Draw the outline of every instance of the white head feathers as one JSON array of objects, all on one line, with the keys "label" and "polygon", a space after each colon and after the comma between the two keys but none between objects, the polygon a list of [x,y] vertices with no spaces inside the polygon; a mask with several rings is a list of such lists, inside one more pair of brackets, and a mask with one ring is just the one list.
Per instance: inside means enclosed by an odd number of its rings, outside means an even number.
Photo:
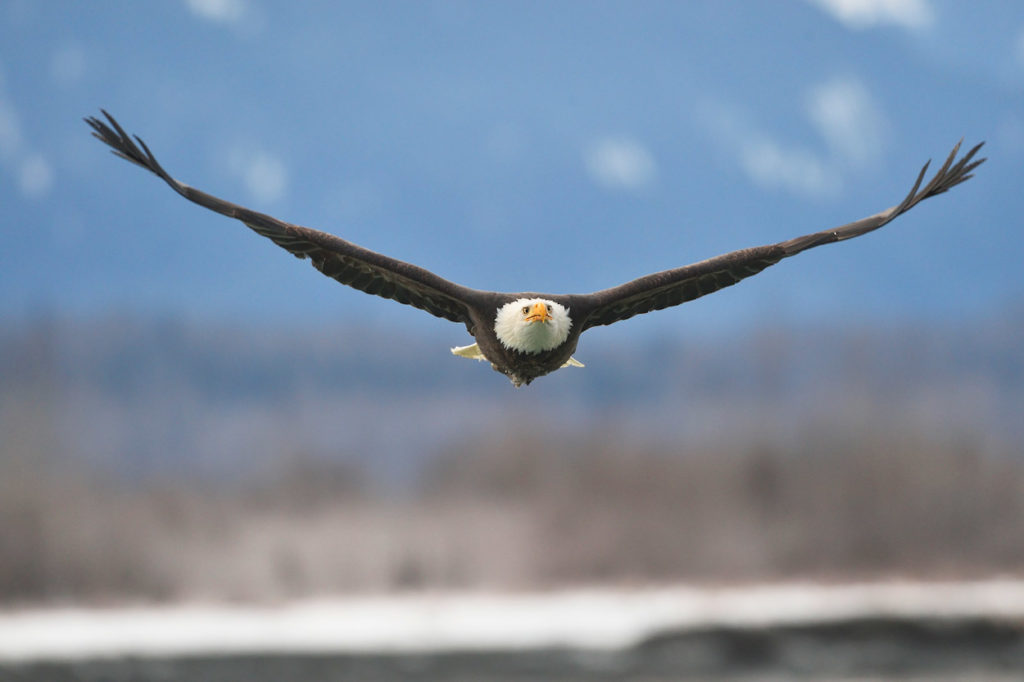
[{"label": "white head feathers", "polygon": [[568,336],[572,324],[568,309],[556,302],[539,298],[521,298],[504,305],[498,309],[495,320],[495,330],[497,337],[505,347],[519,352],[532,354],[553,349],[564,343]]}]

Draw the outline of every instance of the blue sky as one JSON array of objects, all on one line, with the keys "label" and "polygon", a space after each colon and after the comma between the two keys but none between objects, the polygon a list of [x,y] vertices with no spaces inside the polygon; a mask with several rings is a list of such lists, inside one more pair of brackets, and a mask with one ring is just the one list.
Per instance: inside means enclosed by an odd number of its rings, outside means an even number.
[{"label": "blue sky", "polygon": [[789,2],[277,2],[250,0],[80,3],[6,0],[0,10],[0,313],[13,320],[40,314],[103,315],[113,312],[313,324],[351,321],[425,329],[445,324],[418,311],[344,289],[233,222],[185,202],[151,176],[105,152],[80,119],[105,107],[148,143],[173,176],[207,191],[424,266],[465,285],[498,290],[589,291],[742,247],[768,243],[860,218],[899,202],[926,159],[941,160],[957,140],[986,141],[989,160],[969,183],[923,204],[876,235],[801,255],[714,297],[631,322],[630,335],[664,330],[728,328],[777,317],[812,320],[971,319],[1024,301],[1021,173],[1024,144],[1024,3],[923,0],[793,0]]}]

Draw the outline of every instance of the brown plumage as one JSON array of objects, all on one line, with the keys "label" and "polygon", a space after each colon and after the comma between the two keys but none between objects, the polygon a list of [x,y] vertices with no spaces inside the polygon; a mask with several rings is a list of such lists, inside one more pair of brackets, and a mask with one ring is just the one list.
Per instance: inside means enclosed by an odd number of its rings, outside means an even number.
[{"label": "brown plumage", "polygon": [[[486,359],[518,387],[568,364],[582,332],[592,327],[611,324],[639,314],[678,305],[739,282],[788,257],[817,246],[853,238],[881,227],[922,201],[942,193],[973,176],[971,172],[986,159],[972,160],[982,145],[978,144],[957,161],[958,143],[933,178],[921,187],[928,164],[922,168],[913,187],[900,204],[853,223],[769,245],[739,250],[682,267],[651,274],[611,288],[588,294],[501,293],[463,287],[417,266],[376,253],[328,233],[291,224],[213,196],[175,180],[163,169],[141,138],[129,136],[111,115],[104,111],[107,123],[93,116],[86,119],[96,137],[111,147],[114,154],[155,173],[184,198],[241,222],[299,258],[309,258],[315,268],[326,275],[355,289],[416,307],[442,318],[464,324],[477,343],[458,352],[464,355]],[[525,300],[554,303],[566,309],[566,331],[554,348],[529,345],[534,341],[521,341],[496,331],[496,317],[503,308],[511,311]],[[514,320],[512,326],[552,323]]]}]

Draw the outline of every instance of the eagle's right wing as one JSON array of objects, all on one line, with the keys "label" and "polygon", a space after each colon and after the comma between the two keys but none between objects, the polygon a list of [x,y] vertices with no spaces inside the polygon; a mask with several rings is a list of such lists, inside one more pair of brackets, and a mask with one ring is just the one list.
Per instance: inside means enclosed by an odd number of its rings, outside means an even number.
[{"label": "eagle's right wing", "polygon": [[111,115],[103,111],[110,125],[94,117],[84,119],[94,130],[93,135],[111,147],[114,154],[153,172],[185,198],[217,213],[240,220],[253,230],[300,258],[309,258],[320,272],[355,289],[416,307],[442,318],[472,326],[469,310],[470,302],[484,293],[458,285],[417,266],[371,251],[328,233],[288,223],[213,196],[177,181],[164,170],[141,138],[129,136]]}]

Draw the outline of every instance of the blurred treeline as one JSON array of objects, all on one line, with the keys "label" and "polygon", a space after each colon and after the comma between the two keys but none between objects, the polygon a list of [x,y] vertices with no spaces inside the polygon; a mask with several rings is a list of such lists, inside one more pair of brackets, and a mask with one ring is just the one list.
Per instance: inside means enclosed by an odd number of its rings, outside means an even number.
[{"label": "blurred treeline", "polygon": [[626,358],[622,347],[587,346],[588,373],[517,391],[483,366],[445,357],[444,341],[420,341],[382,332],[375,338],[333,330],[280,331],[112,318],[100,321],[43,320],[0,331],[0,601],[195,599],[275,600],[340,592],[430,588],[529,589],[579,584],[865,579],[894,576],[955,578],[1024,573],[1023,316],[1004,315],[969,326],[893,326],[883,329],[755,330],[723,339],[652,344]]}]

